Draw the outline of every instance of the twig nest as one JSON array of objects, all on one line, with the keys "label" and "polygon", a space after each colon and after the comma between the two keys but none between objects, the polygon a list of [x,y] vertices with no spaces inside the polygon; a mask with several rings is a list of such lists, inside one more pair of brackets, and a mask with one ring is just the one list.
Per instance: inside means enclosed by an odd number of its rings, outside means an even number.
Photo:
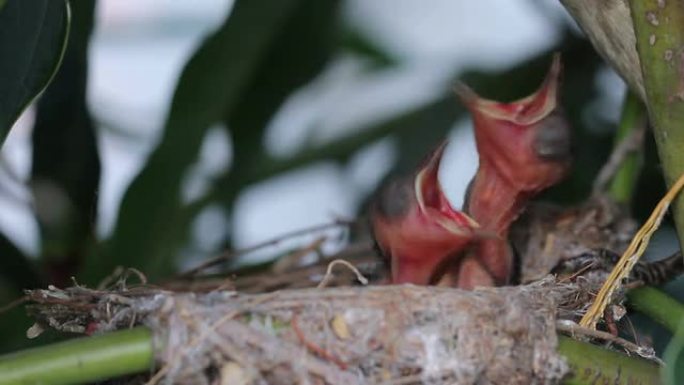
[{"label": "twig nest", "polygon": [[104,331],[144,324],[152,329],[156,337],[158,372],[150,382],[213,384],[237,377],[242,384],[363,384],[370,383],[533,384],[557,384],[569,368],[557,352],[556,322],[558,317],[572,315],[584,289],[572,284],[560,284],[550,277],[540,282],[524,286],[481,289],[470,291],[438,287],[396,286],[343,287],[320,289],[289,290],[263,294],[243,294],[225,291],[204,294],[167,292],[140,288],[123,292],[92,291],[81,287],[33,291],[28,294],[37,304],[32,309],[40,322],[58,327],[62,321],[75,319]]}]

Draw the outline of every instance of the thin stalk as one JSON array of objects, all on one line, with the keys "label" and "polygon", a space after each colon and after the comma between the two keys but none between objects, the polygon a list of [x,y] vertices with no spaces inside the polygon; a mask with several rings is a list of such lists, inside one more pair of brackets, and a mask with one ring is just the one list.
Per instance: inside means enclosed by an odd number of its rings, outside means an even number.
[{"label": "thin stalk", "polygon": [[[677,331],[677,327],[684,319],[684,305],[660,290],[652,287],[641,287],[629,291],[627,295],[629,307],[644,314],[665,327],[673,333]],[[634,151],[625,158],[611,181],[608,191],[609,195],[617,202],[627,205],[631,203],[643,160],[643,154],[639,151]],[[646,111],[642,102],[634,93],[628,90],[625,96],[620,120],[615,140],[617,147],[638,129],[642,129],[646,119]]]},{"label": "thin stalk", "polygon": [[[666,0],[630,0],[630,7],[637,43],[637,49],[640,59],[647,99],[647,107],[667,185],[671,187],[684,171],[684,128],[684,56],[681,49],[684,45],[684,8],[680,1]],[[684,245],[684,202],[682,195],[674,201],[674,217],[680,245]]]},{"label": "thin stalk", "polygon": [[26,350],[0,357],[0,385],[21,384],[72,384],[87,383],[123,375],[137,373],[152,369],[154,355],[151,331],[145,328],[140,328],[118,331],[96,336],[75,339],[46,346]]},{"label": "thin stalk", "polygon": [[646,315],[666,328],[673,333],[677,331],[679,326],[684,320],[684,305],[660,290],[652,287],[643,287],[631,290],[627,294],[628,302],[628,306]]},{"label": "thin stalk", "polygon": [[642,359],[614,352],[588,343],[584,343],[565,336],[559,336],[558,352],[566,358],[571,370],[571,375],[564,380],[563,385],[570,385],[609,384],[618,385],[636,384],[645,385],[656,385],[661,384],[660,377],[660,367],[655,363]]},{"label": "thin stalk", "polygon": [[663,368],[662,375],[666,384],[680,384],[683,377],[684,379],[684,320],[683,318],[676,333],[664,352],[663,357],[667,365]]},{"label": "thin stalk", "polygon": [[[631,202],[639,175],[643,164],[643,152],[638,149],[633,149],[623,160],[618,170],[613,177],[608,190],[609,195],[617,202],[627,205]],[[646,123],[646,111],[640,99],[632,92],[628,90],[625,96],[620,120],[615,138],[616,146],[633,136],[639,130],[643,130]]]}]

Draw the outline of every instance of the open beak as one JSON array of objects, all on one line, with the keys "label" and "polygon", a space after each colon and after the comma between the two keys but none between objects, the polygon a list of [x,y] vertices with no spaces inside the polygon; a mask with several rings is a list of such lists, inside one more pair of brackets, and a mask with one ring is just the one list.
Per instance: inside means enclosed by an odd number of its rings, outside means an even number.
[{"label": "open beak", "polygon": [[477,147],[480,160],[480,172],[490,174],[495,173],[509,182],[514,189],[530,194],[534,194],[560,181],[568,172],[571,159],[571,132],[558,102],[562,69],[560,56],[555,54],[547,75],[539,89],[527,97],[508,103],[503,103],[481,98],[465,85],[457,85],[457,93],[472,115]]},{"label": "open beak", "polygon": [[495,101],[482,98],[466,85],[460,82],[455,87],[455,91],[463,103],[473,114],[475,120],[487,118],[493,120],[504,121],[521,126],[530,126],[547,116],[557,107],[559,86],[562,68],[559,54],[554,54],[551,67],[539,89],[531,95],[509,103]]},{"label": "open beak", "polygon": [[[542,190],[560,181],[566,175],[570,165],[570,129],[558,104],[561,72],[560,56],[555,54],[548,74],[539,89],[527,97],[508,103],[504,103],[481,98],[465,85],[457,86],[456,92],[472,114],[479,161],[478,170],[471,184],[469,194],[465,203],[465,211],[485,229],[496,233],[500,239],[485,240],[477,244],[476,250],[464,258],[463,265],[470,266],[472,271],[480,270],[476,275],[463,269],[459,273],[458,286],[469,287],[492,282],[497,285],[507,283],[510,278],[513,267],[513,255],[506,240],[510,225],[520,214],[530,198]],[[487,279],[471,279],[475,276],[488,275]]]},{"label": "open beak", "polygon": [[423,167],[417,174],[415,178],[414,186],[417,203],[420,210],[423,214],[432,218],[446,230],[458,236],[474,236],[476,230],[479,226],[474,220],[464,213],[453,208],[443,191],[438,176],[442,158],[448,141],[443,141],[430,155],[425,162]]},{"label": "open beak", "polygon": [[456,86],[456,93],[472,114],[480,159],[501,166],[512,165],[519,170],[518,163],[525,162],[524,166],[549,160],[556,161],[570,159],[570,133],[558,103],[561,74],[562,70],[560,57],[557,53],[553,58],[552,64],[546,77],[539,89],[527,97],[508,103],[504,103],[485,99],[480,97],[463,83]]},{"label": "open beak", "polygon": [[458,258],[472,241],[481,236],[479,226],[470,216],[453,208],[444,194],[438,179],[439,168],[446,144],[442,143],[436,150],[432,152],[421,168],[412,178],[395,181],[385,186],[372,204],[371,219],[374,235],[381,252],[390,259],[393,283],[429,284],[441,265],[452,258]]},{"label": "open beak", "polygon": [[483,285],[500,285],[508,282],[513,268],[512,253],[507,243],[508,229],[534,194],[559,181],[568,171],[570,160],[570,131],[558,106],[558,96],[561,70],[560,57],[556,55],[547,76],[538,90],[531,95],[510,103],[502,103],[481,98],[465,85],[457,85],[457,94],[472,113],[480,165],[471,185],[464,212],[454,209],[444,194],[438,179],[439,168],[446,144],[442,143],[427,159],[419,171],[411,177],[395,181],[382,189],[372,206],[371,219],[375,239],[382,253],[391,260],[392,283],[428,284],[448,281],[450,285],[467,288]]}]

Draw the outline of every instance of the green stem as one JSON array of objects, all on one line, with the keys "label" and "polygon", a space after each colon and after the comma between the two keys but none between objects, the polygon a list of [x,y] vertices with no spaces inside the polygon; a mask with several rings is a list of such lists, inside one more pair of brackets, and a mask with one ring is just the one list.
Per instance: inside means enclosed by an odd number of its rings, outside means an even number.
[{"label": "green stem", "polygon": [[584,343],[565,336],[559,336],[558,352],[566,358],[570,366],[572,374],[564,380],[563,385],[570,385],[609,384],[620,385],[634,384],[645,385],[656,385],[661,384],[659,366],[646,360],[614,352],[588,343]]},{"label": "green stem", "polygon": [[[684,131],[682,127],[684,123],[684,57],[680,48],[684,46],[684,9],[680,1],[646,0],[630,0],[631,12],[647,97],[647,107],[667,185],[671,186],[684,171]],[[682,195],[675,200],[674,217],[680,244],[684,246],[684,203]]]},{"label": "green stem", "polygon": [[662,375],[666,384],[677,384],[681,383],[681,379],[684,378],[684,319],[682,319],[677,331],[662,355],[667,365],[663,368]]},{"label": "green stem", "polygon": [[[627,205],[631,202],[643,161],[643,155],[642,151],[632,151],[625,159],[610,183],[609,192],[610,196],[617,202]],[[645,124],[646,112],[641,100],[632,92],[628,90],[624,99],[622,112],[615,139],[617,145],[631,136],[637,130],[642,129]]]},{"label": "green stem", "polygon": [[674,334],[677,331],[679,326],[684,319],[684,305],[660,290],[652,287],[643,287],[631,290],[627,293],[628,305],[632,308],[648,316],[665,327]]},{"label": "green stem", "polygon": [[70,384],[85,383],[148,370],[152,367],[154,354],[151,333],[147,328],[136,328],[128,330],[118,331],[91,337],[75,339],[46,346],[22,351],[0,357],[0,385],[19,384]]}]

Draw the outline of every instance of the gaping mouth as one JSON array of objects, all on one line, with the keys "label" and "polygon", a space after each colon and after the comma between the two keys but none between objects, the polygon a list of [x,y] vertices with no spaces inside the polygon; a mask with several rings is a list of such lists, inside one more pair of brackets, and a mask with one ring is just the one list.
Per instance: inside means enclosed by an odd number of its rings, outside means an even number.
[{"label": "gaping mouth", "polygon": [[557,106],[557,98],[562,68],[559,54],[555,54],[549,71],[545,79],[539,89],[532,94],[524,98],[508,103],[503,103],[481,98],[474,91],[464,84],[458,83],[455,87],[455,91],[463,103],[467,107],[472,111],[493,119],[507,121],[517,125],[524,126],[531,125],[539,121],[551,113]]},{"label": "gaping mouth", "polygon": [[474,235],[473,230],[479,227],[478,223],[473,219],[464,213],[453,208],[442,190],[438,177],[439,168],[446,144],[446,140],[432,153],[424,166],[417,175],[415,181],[415,193],[419,208],[422,212],[431,216],[437,223],[450,232],[457,235]]}]

